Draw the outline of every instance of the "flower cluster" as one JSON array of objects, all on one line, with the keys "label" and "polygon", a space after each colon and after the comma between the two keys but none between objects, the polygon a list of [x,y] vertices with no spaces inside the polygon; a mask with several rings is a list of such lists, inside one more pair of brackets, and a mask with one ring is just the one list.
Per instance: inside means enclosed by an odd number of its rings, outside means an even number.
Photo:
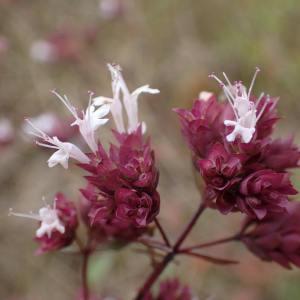
[{"label": "flower cluster", "polygon": [[[183,136],[193,153],[195,165],[200,172],[203,179],[206,184],[206,199],[210,200],[210,206],[215,206],[223,214],[227,214],[231,211],[240,211],[252,218],[263,219],[268,212],[283,212],[289,203],[288,195],[294,195],[298,192],[293,188],[289,180],[290,176],[286,169],[298,166],[298,161],[300,157],[300,153],[297,146],[293,144],[293,134],[285,140],[278,139],[272,142],[269,136],[273,131],[275,123],[281,118],[276,118],[275,105],[279,98],[272,99],[268,96],[264,97],[263,92],[257,100],[251,93],[255,78],[260,69],[256,68],[255,74],[248,92],[241,82],[235,82],[233,86],[224,73],[224,77],[228,83],[228,87],[213,74],[209,76],[215,78],[220,84],[228,100],[227,104],[220,104],[213,94],[206,92],[200,93],[200,99],[195,101],[193,110],[175,109],[181,118]],[[215,203],[211,202],[215,199]]]},{"label": "flower cluster", "polygon": [[288,213],[269,213],[262,221],[255,221],[247,217],[244,221],[244,230],[248,229],[251,224],[255,223],[255,228],[246,233],[241,237],[241,241],[244,242],[250,251],[263,260],[268,261],[274,261],[286,268],[291,269],[291,263],[300,268],[300,203],[293,203],[288,208]]},{"label": "flower cluster", "polygon": [[[108,68],[111,72],[113,97],[98,97],[93,99],[94,93],[89,92],[89,103],[86,111],[82,111],[82,117],[78,117],[77,110],[66,96],[62,97],[54,89],[50,92],[55,94],[67,108],[75,119],[71,126],[77,125],[80,133],[91,150],[91,153],[84,153],[78,147],[71,143],[59,140],[57,136],[51,137],[25,117],[25,122],[36,130],[28,133],[42,139],[44,143],[36,141],[36,145],[58,150],[47,160],[50,168],[60,163],[67,170],[69,158],[77,159],[79,167],[89,172],[91,176],[85,176],[89,184],[87,188],[80,190],[83,197],[80,202],[79,213],[88,228],[89,236],[96,241],[104,243],[111,240],[124,243],[134,241],[143,234],[152,235],[153,228],[147,226],[159,212],[160,204],[160,198],[157,188],[159,177],[159,170],[155,167],[154,152],[150,146],[150,137],[146,138],[144,143],[142,135],[146,130],[146,124],[138,122],[138,96],[143,92],[155,94],[160,92],[146,85],[130,93],[122,76],[120,66],[113,64],[107,64]],[[44,243],[36,254],[52,250],[56,250],[71,244],[75,236],[75,230],[77,226],[77,212],[74,204],[68,201],[59,193],[52,208],[48,205],[40,210],[39,214],[22,215],[11,212],[11,215],[25,216],[39,220],[41,224],[37,232],[36,241]],[[119,145],[110,144],[109,156],[105,151],[100,142],[95,139],[95,131],[101,126],[107,123],[108,119],[103,119],[110,111],[116,123],[117,131],[112,130]],[[124,124],[122,110],[124,104],[128,119],[127,127]]]},{"label": "flower cluster", "polygon": [[89,192],[95,192],[95,188],[90,182],[87,186],[86,190],[82,190],[82,194],[79,200],[79,210],[81,218],[88,230],[88,236],[93,240],[99,243],[104,244],[109,244],[115,242],[125,244],[132,242],[137,241],[140,236],[145,235],[152,235],[154,227],[149,226],[141,228],[137,228],[131,223],[120,219],[116,217],[111,218],[107,219],[99,219],[98,221],[94,221],[94,218],[89,216],[91,209],[94,205],[93,201],[88,200],[84,195],[90,196]]},{"label": "flower cluster", "polygon": [[116,216],[120,219],[128,222],[132,222],[135,227],[143,227],[150,223],[159,211],[160,198],[156,189],[158,182],[159,173],[154,164],[154,155],[150,148],[150,144],[149,140],[143,146],[141,131],[141,125],[135,134],[123,135],[117,136],[121,143],[119,148],[112,144],[110,150],[110,156],[109,158],[99,142],[98,147],[98,151],[94,154],[90,155],[90,164],[79,164],[79,166],[93,174],[85,177],[90,183],[99,189],[98,192],[87,190],[81,190],[83,195],[94,204],[90,212],[89,216],[93,218],[93,222],[106,218],[111,218]]}]

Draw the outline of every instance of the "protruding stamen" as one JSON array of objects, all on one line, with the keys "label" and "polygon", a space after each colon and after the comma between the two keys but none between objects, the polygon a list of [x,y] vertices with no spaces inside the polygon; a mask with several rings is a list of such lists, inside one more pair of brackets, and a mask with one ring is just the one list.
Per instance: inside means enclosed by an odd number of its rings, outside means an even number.
[{"label": "protruding stamen", "polygon": [[233,91],[233,88],[228,78],[224,72],[223,71],[223,75],[227,82]]},{"label": "protruding stamen", "polygon": [[29,218],[41,221],[41,217],[39,215],[32,213],[31,215],[31,213],[27,215],[28,214],[22,214],[13,212],[13,209],[11,208],[10,207],[8,216],[16,216]]},{"label": "protruding stamen", "polygon": [[57,93],[55,89],[51,92],[54,94],[60,99],[72,114],[77,120],[78,118],[78,117],[75,110],[73,109],[72,108],[72,107],[66,95],[64,95],[64,98],[66,99],[64,99]]},{"label": "protruding stamen", "polygon": [[259,114],[256,118],[256,122],[257,122],[263,113],[266,107],[270,102],[270,97],[271,96],[267,95],[266,100]]},{"label": "protruding stamen", "polygon": [[249,99],[253,86],[258,72],[260,72],[260,69],[256,67],[255,69],[255,73],[250,86],[248,93],[248,99]]},{"label": "protruding stamen", "polygon": [[30,121],[28,120],[30,119],[26,118],[25,121],[29,123],[31,126],[39,132],[41,133],[41,136],[38,135],[31,132],[29,132],[29,133],[45,139],[47,140],[51,138],[47,137],[49,136],[47,135],[39,129]]},{"label": "protruding stamen", "polygon": [[223,90],[224,92],[228,100],[228,101],[230,104],[233,110],[237,120],[239,119],[236,111],[233,104],[230,99],[230,95],[229,97],[228,93],[229,92],[224,89]]},{"label": "protruding stamen", "polygon": [[255,106],[255,110],[257,108],[260,102],[264,95],[264,93],[261,93],[259,97],[256,102]]}]

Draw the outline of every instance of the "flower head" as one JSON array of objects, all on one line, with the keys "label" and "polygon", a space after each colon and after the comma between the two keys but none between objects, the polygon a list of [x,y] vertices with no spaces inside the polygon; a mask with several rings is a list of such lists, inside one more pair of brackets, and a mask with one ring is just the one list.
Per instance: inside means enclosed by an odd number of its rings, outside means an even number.
[{"label": "flower head", "polygon": [[216,197],[216,205],[219,211],[223,214],[227,214],[232,210],[237,209],[252,217],[261,219],[269,212],[277,212],[284,211],[284,208],[288,206],[289,202],[288,195],[294,195],[298,193],[292,186],[289,180],[290,173],[276,173],[270,169],[266,169],[265,165],[250,161],[252,156],[239,153],[233,154],[228,152],[220,143],[216,143],[212,149],[207,159],[200,159],[198,162],[202,176],[207,185],[207,191],[213,192],[214,197]]},{"label": "flower head", "polygon": [[245,243],[249,250],[261,259],[267,261],[274,261],[286,268],[291,269],[291,263],[300,268],[300,207],[299,203],[293,203],[288,208],[288,213],[270,213],[262,220],[247,219],[244,226],[247,230],[249,225],[254,223],[255,227],[243,234],[241,241]]},{"label": "flower head", "polygon": [[150,223],[159,212],[160,200],[159,194],[156,190],[159,177],[159,170],[155,167],[153,151],[150,150],[150,139],[143,145],[141,129],[141,124],[136,133],[128,134],[122,134],[115,132],[116,137],[120,144],[119,148],[111,143],[110,156],[109,158],[100,143],[98,145],[98,150],[96,154],[90,155],[90,164],[80,164],[78,165],[93,175],[84,177],[93,185],[100,190],[96,191],[90,189],[81,191],[85,198],[94,203],[89,214],[94,223],[104,218],[108,219],[116,217],[124,221],[132,223],[137,227],[144,227]]}]

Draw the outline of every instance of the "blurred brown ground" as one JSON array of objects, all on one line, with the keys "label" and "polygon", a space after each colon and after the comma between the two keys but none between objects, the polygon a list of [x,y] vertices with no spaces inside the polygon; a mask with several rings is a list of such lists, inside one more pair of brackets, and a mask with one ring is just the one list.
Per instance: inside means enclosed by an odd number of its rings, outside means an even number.
[{"label": "blurred brown ground", "polygon": [[[219,77],[224,70],[232,80],[242,80],[248,87],[257,65],[261,70],[253,91],[257,97],[261,91],[281,98],[278,104],[279,114],[286,116],[279,124],[274,136],[286,136],[293,130],[299,143],[300,91],[300,6],[297,0],[238,1],[168,0],[122,0],[124,11],[109,20],[100,14],[99,1],[57,0],[43,1],[8,0],[0,2],[0,35],[8,39],[9,49],[0,55],[0,117],[10,118],[16,131],[14,144],[0,151],[0,299],[22,296],[35,300],[70,300],[80,282],[80,257],[57,253],[51,253],[33,257],[33,253],[38,245],[32,241],[36,228],[36,223],[28,219],[6,217],[11,206],[16,212],[39,211],[42,195],[51,201],[57,191],[62,191],[70,198],[77,200],[79,187],[84,187],[83,173],[71,161],[68,172],[59,166],[49,170],[46,162],[51,153],[35,148],[21,137],[20,129],[24,116],[33,117],[45,111],[55,112],[62,118],[69,113],[49,90],[55,88],[62,94],[68,95],[74,105],[81,109],[85,108],[88,100],[87,91],[92,90],[99,96],[111,96],[110,79],[105,63],[115,61],[123,67],[123,75],[130,90],[149,83],[151,87],[161,89],[160,95],[141,94],[139,102],[140,113],[139,118],[147,123],[161,174],[159,189],[162,199],[160,219],[166,230],[174,240],[197,205],[199,196],[194,185],[189,152],[181,136],[178,117],[171,111],[173,107],[191,108],[201,89],[220,93],[219,85],[207,76],[214,70]],[[223,267],[192,259],[180,258],[164,272],[163,277],[180,277],[183,282],[190,284],[196,296],[202,300],[214,295],[216,300],[298,300],[300,296],[300,273],[298,269],[287,271],[274,264],[263,263],[253,256],[241,245],[233,244],[207,250],[221,257],[235,258],[241,261],[240,265]],[[144,281],[150,270],[149,259],[133,250],[142,247],[133,245],[121,251],[100,253],[91,258],[90,283],[99,294],[125,299],[132,299],[137,289]],[[43,39],[59,30],[69,30],[75,40],[74,45],[79,54],[75,59],[48,63],[36,62],[31,59],[29,53],[31,45],[35,40]],[[239,222],[240,214],[221,216],[218,212],[207,211],[199,222],[186,244],[209,241],[214,237],[225,237],[235,232]],[[115,125],[111,122],[99,129],[100,141],[113,140],[109,128]],[[93,43],[81,43],[82,30],[89,27],[95,35]],[[300,189],[299,173],[296,169],[293,181],[296,187]]]}]

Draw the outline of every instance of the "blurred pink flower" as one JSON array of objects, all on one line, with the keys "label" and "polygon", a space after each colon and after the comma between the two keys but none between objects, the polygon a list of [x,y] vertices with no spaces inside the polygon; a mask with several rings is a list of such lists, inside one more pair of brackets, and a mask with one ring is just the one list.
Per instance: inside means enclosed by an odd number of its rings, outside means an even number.
[{"label": "blurred pink flower", "polygon": [[111,19],[119,17],[124,13],[125,9],[125,5],[123,1],[121,0],[100,0],[99,4],[100,12],[101,16],[106,19]]},{"label": "blurred pink flower", "polygon": [[0,118],[0,149],[3,147],[12,143],[14,139],[14,130],[12,125],[10,121],[7,119],[2,118],[1,120]]}]

